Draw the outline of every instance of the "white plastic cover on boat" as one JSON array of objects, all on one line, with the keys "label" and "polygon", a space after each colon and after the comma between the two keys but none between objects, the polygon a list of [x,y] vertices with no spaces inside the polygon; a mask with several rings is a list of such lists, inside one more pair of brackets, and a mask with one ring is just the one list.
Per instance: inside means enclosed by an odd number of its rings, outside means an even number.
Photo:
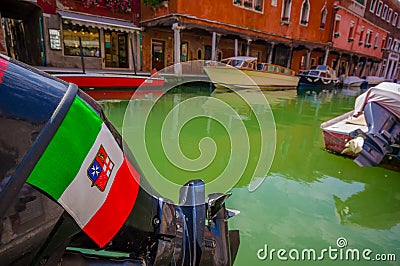
[{"label": "white plastic cover on boat", "polygon": [[376,86],[369,89],[364,93],[357,97],[355,103],[355,107],[353,116],[358,116],[363,112],[365,105],[369,102],[376,102],[391,112],[399,118],[400,118],[400,84],[384,82]]}]

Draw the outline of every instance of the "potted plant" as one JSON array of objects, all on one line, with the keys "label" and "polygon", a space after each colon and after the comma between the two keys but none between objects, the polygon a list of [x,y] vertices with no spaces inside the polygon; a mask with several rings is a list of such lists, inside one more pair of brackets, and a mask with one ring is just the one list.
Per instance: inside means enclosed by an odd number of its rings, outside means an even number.
[{"label": "potted plant", "polygon": [[250,2],[245,1],[244,4],[245,7],[252,7],[252,3]]},{"label": "potted plant", "polygon": [[341,35],[340,34],[339,32],[334,32],[334,37],[337,38]]}]

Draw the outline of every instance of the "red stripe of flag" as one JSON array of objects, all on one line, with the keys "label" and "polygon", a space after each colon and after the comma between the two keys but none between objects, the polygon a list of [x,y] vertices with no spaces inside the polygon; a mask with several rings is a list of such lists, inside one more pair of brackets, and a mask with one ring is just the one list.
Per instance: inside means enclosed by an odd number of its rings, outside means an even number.
[{"label": "red stripe of flag", "polygon": [[5,72],[9,63],[9,61],[2,58],[0,58],[0,83],[2,83]]},{"label": "red stripe of flag", "polygon": [[104,203],[82,230],[101,247],[107,244],[117,233],[125,222],[130,213],[131,212],[136,200],[139,188],[139,183],[140,177],[138,173],[129,162],[124,155],[124,160],[115,177],[114,181],[107,197]]}]

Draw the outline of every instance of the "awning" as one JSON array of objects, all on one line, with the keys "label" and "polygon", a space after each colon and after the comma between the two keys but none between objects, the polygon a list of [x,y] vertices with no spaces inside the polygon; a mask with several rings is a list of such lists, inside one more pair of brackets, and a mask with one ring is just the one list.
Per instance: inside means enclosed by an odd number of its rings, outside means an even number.
[{"label": "awning", "polygon": [[58,12],[62,18],[70,20],[72,24],[97,28],[101,28],[111,30],[126,32],[133,32],[141,29],[133,24],[133,23],[116,19],[102,17],[89,15],[78,13],[62,11],[58,11]]}]

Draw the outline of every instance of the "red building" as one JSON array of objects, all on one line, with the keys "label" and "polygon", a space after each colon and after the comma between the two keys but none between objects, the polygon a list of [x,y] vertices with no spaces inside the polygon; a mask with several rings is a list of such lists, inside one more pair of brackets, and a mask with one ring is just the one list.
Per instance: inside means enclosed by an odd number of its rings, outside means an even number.
[{"label": "red building", "polygon": [[329,57],[329,42],[332,30],[331,25],[333,10],[333,0],[307,0],[297,1],[285,0],[281,1],[273,0],[220,0],[217,4],[211,0],[188,1],[178,0],[171,0],[153,4],[153,6],[144,3],[141,7],[141,16],[140,25],[146,29],[143,35],[143,70],[159,69],[177,62],[196,59],[213,60],[239,55],[255,56],[261,61],[268,62],[291,67],[296,70],[332,60],[337,57],[334,53]]},{"label": "red building", "polygon": [[341,74],[362,76],[373,75],[377,74],[383,53],[382,48],[389,32],[385,29],[374,24],[365,18],[365,3],[361,0],[344,0],[337,1],[334,8],[335,14],[333,21],[333,31],[332,46],[340,55],[339,71]]}]

